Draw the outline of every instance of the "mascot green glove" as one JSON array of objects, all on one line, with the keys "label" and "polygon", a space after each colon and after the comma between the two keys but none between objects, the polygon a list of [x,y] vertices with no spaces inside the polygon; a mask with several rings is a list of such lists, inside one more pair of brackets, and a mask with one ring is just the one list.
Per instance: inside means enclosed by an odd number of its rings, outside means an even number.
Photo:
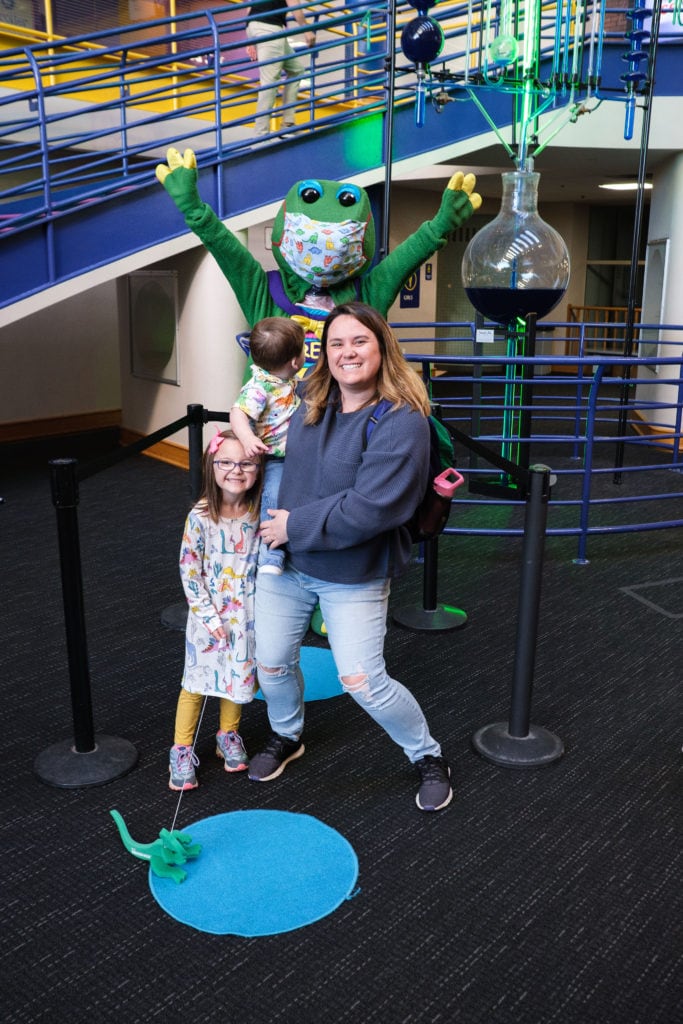
[{"label": "mascot green glove", "polygon": [[189,229],[196,234],[215,259],[230,284],[250,327],[266,316],[290,316],[301,322],[308,334],[320,337],[325,317],[336,304],[358,299],[386,316],[404,282],[426,260],[445,245],[451,231],[466,222],[482,201],[475,191],[475,175],[454,174],[444,192],[438,212],[370,270],[375,250],[375,231],[368,194],[354,184],[309,179],[293,184],[276,216],[272,234],[273,252],[280,271],[266,273],[248,250],[201,199],[197,187],[197,166],[194,152],[187,148],[183,155],[173,148],[167,151],[167,165],[157,165],[156,174],[182,214]]}]

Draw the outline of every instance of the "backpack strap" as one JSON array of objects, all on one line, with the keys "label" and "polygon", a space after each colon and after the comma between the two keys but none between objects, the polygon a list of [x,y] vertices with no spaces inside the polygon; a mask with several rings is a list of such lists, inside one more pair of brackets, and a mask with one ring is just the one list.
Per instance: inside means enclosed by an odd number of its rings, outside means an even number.
[{"label": "backpack strap", "polygon": [[389,409],[390,409],[393,403],[386,399],[381,399],[377,404],[372,414],[367,421],[364,443],[364,449],[366,448],[373,430],[381,416]]}]

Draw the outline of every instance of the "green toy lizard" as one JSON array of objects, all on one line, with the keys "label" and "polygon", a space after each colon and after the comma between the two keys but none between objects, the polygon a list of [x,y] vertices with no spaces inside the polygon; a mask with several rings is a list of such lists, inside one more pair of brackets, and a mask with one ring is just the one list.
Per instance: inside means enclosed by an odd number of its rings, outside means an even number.
[{"label": "green toy lizard", "polygon": [[137,843],[132,838],[121,815],[115,810],[109,811],[116,824],[125,848],[136,858],[149,862],[152,872],[159,877],[168,877],[178,884],[185,880],[187,873],[180,865],[198,857],[201,851],[201,844],[192,843],[191,836],[178,830],[169,831],[162,829],[157,840],[146,844]]},{"label": "green toy lizard", "polygon": [[449,234],[468,219],[481,204],[481,197],[473,191],[476,181],[473,174],[455,173],[444,192],[438,212],[373,267],[372,262],[375,252],[375,231],[368,193],[354,184],[310,179],[293,184],[276,216],[272,234],[273,253],[279,268],[278,282],[274,282],[248,250],[201,199],[197,187],[197,166],[194,152],[187,148],[183,155],[173,147],[167,151],[167,164],[158,165],[155,173],[183,215],[188,228],[197,235],[215,259],[232,288],[250,327],[265,316],[295,316],[311,332],[320,337],[325,316],[335,304],[358,299],[386,316],[403,283],[427,259],[446,244]]}]

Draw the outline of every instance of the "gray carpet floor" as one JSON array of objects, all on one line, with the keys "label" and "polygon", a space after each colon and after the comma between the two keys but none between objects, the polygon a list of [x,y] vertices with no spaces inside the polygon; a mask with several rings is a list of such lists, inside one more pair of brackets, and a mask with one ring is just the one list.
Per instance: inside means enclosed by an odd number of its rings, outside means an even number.
[{"label": "gray carpet floor", "polygon": [[[389,668],[416,694],[452,765],[456,796],[443,814],[421,815],[414,803],[415,777],[401,753],[347,697],[310,703],[307,710],[306,754],[273,783],[261,785],[224,773],[213,753],[214,719],[209,708],[198,741],[201,786],[181,801],[178,826],[231,809],[269,808],[311,814],[342,833],[359,856],[359,893],[331,915],[298,931],[255,939],[204,934],[169,918],[150,895],[146,866],[124,851],[108,812],[117,807],[135,837],[148,842],[172,822],[178,798],[167,789],[167,761],[183,656],[182,633],[162,626],[162,613],[182,600],[176,564],[181,530],[189,500],[187,474],[139,455],[81,483],[79,525],[92,704],[96,731],[131,741],[140,757],[132,772],[103,786],[62,788],[44,783],[33,768],[44,750],[71,737],[73,716],[66,651],[55,516],[45,467],[8,460],[2,483],[2,679],[5,713],[1,825],[3,910],[0,943],[0,1015],[7,1024],[142,1024],[171,1019],[228,1024],[352,1024],[673,1024],[683,1009],[681,843],[683,541],[679,530],[594,537],[588,566],[574,564],[575,541],[557,536],[546,543],[530,719],[560,737],[566,752],[552,765],[520,771],[496,765],[474,752],[471,738],[482,726],[507,719],[514,662],[521,545],[520,538],[447,536],[439,544],[439,601],[467,611],[465,628],[447,632],[417,632],[389,623],[386,651]],[[422,565],[417,561],[394,588],[391,607],[422,602]],[[268,730],[262,700],[245,709],[242,730],[249,748],[256,749]]]}]

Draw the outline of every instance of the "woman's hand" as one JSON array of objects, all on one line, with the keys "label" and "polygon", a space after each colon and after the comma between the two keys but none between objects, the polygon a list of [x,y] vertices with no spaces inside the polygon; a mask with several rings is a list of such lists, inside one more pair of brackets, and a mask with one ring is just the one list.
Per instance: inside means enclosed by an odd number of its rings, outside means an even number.
[{"label": "woman's hand", "polygon": [[278,547],[287,542],[288,538],[287,525],[290,512],[284,509],[267,509],[268,513],[271,518],[260,523],[260,533],[262,538],[269,548],[273,548]]}]

